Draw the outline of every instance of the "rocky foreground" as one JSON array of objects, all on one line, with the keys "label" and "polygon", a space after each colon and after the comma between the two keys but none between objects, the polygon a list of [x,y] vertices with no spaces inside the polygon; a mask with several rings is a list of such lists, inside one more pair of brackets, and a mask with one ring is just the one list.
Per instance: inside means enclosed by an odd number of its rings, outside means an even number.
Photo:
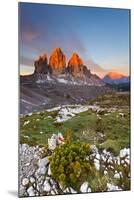
[{"label": "rocky foreground", "polygon": [[[19,195],[20,197],[27,196],[38,196],[49,195],[64,194],[79,193],[71,187],[64,187],[53,179],[50,166],[50,158],[53,154],[54,150],[57,147],[55,146],[64,144],[64,139],[61,133],[57,135],[53,134],[51,138],[48,141],[49,154],[43,153],[47,151],[45,151],[45,147],[40,147],[38,146],[32,147],[26,144],[21,144],[19,149],[20,157],[20,162],[19,183],[20,181]],[[107,180],[106,187],[104,191],[114,191],[125,190],[125,181],[128,181],[130,178],[130,174],[129,170],[130,164],[130,148],[125,148],[121,150],[118,156],[112,156],[114,155],[104,149],[101,153],[95,145],[91,145],[91,151],[90,156],[86,157],[88,161],[92,157],[97,171],[102,173],[104,177],[113,177]],[[92,185],[86,181],[81,184],[79,192],[81,193],[95,192]],[[99,189],[98,192],[102,192]]]}]

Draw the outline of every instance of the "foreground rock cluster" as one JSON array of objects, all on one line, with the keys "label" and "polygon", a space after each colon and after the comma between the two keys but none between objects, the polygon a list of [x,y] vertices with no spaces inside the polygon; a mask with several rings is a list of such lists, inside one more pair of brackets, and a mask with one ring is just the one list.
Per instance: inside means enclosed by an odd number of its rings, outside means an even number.
[{"label": "foreground rock cluster", "polygon": [[[40,146],[31,147],[26,144],[20,144],[20,150],[19,148],[20,157],[19,186],[20,184],[19,193],[19,197],[28,196],[37,196],[50,195],[63,194],[78,193],[72,187],[68,187],[64,188],[58,183],[54,180],[51,173],[50,164],[50,159],[49,159],[57,145],[61,145],[64,144],[64,138],[60,132],[58,135],[54,134],[52,136],[48,141],[48,146],[49,152],[46,153],[45,147],[38,147]],[[129,149],[126,148],[121,150],[119,155],[115,157],[109,152],[104,149],[101,154],[95,145],[91,145],[92,156],[97,171],[102,173],[104,177],[112,173],[113,180],[123,180],[124,176],[130,177],[130,173],[125,173],[129,169],[130,161],[130,154]],[[114,182],[108,180],[106,188],[106,191],[114,191],[123,190],[123,184],[117,185],[116,186]],[[91,185],[86,181],[81,184],[80,189],[80,193],[94,192]],[[88,156],[87,159],[91,159]]]}]

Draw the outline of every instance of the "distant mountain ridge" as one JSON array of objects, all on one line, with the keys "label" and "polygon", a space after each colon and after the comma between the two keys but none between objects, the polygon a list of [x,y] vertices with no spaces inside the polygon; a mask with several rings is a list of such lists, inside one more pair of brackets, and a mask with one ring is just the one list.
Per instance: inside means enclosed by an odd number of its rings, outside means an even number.
[{"label": "distant mountain ridge", "polygon": [[129,76],[126,76],[122,74],[114,72],[109,72],[108,74],[104,76],[103,80],[105,83],[112,84],[116,84],[129,83],[130,80],[128,79],[130,79]]}]

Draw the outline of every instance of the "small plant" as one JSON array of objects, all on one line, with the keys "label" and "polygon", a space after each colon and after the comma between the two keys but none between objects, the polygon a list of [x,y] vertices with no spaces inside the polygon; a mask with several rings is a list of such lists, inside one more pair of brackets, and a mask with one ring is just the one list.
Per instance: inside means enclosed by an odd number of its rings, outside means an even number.
[{"label": "small plant", "polygon": [[52,175],[53,178],[64,187],[66,187],[70,186],[79,192],[80,186],[85,180],[86,182],[87,177],[94,177],[96,169],[95,171],[95,168],[93,162],[87,159],[87,157],[90,153],[90,146],[89,144],[81,143],[73,143],[69,142],[57,147],[56,147],[52,156],[50,159],[50,164]]},{"label": "small plant", "polygon": [[64,135],[64,136],[66,143],[68,143],[72,142],[73,136],[73,131],[70,129],[68,129]]},{"label": "small plant", "polygon": [[90,185],[92,192],[103,192],[107,191],[107,183],[109,179],[107,176],[103,176],[99,173],[96,173],[96,176],[92,180],[90,184]]}]

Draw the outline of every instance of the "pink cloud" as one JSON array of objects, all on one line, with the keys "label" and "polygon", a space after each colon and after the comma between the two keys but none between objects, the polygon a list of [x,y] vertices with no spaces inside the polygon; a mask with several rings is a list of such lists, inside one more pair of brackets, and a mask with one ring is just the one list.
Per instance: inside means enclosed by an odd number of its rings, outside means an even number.
[{"label": "pink cloud", "polygon": [[29,31],[31,30],[25,30],[22,34],[22,39],[24,42],[28,42],[29,43],[33,41],[34,39],[38,38],[39,34],[40,36],[39,32]]}]

